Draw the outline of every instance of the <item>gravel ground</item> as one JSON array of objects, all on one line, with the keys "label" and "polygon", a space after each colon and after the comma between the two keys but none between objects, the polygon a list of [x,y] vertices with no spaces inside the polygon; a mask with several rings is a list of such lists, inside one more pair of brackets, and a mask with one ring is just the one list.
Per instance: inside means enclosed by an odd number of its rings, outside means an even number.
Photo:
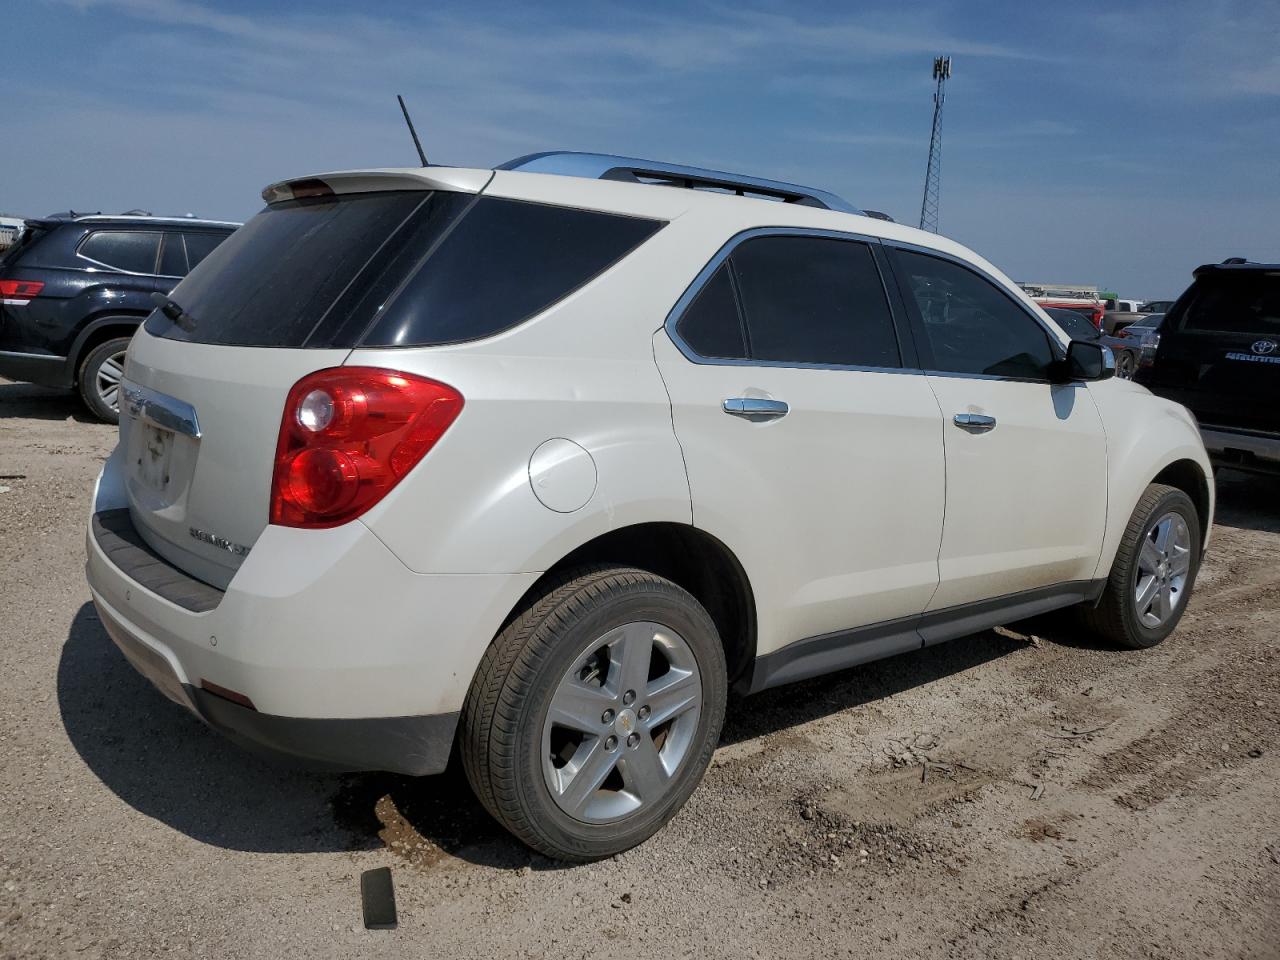
[{"label": "gravel ground", "polygon": [[[489,822],[458,777],[324,776],[269,765],[223,742],[140,680],[111,645],[95,616],[81,573],[89,487],[115,430],[85,421],[72,398],[30,386],[0,384],[0,957],[599,957],[964,957],[981,958],[1280,957],[1280,483],[1223,474],[1215,539],[1190,610],[1174,638],[1152,652],[1114,652],[1055,622],[1023,624],[730,704],[725,737],[704,783],[684,812],[654,840],[611,861],[568,869],[531,855]],[[400,929],[366,932],[361,924],[357,877],[382,864],[394,869]]]}]

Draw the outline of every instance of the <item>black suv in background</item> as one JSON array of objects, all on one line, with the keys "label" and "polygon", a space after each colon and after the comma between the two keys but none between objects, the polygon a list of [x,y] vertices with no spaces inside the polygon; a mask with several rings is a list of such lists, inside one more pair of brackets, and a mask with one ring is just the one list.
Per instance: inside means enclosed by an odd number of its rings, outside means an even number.
[{"label": "black suv in background", "polygon": [[1161,324],[1152,365],[1140,369],[1135,379],[1157,394],[1186,405],[1199,420],[1205,445],[1215,464],[1259,472],[1280,474],[1280,264],[1258,264],[1235,258],[1195,269],[1193,285],[1174,303]]},{"label": "black suv in background", "polygon": [[60,388],[76,388],[92,414],[108,422],[118,420],[118,383],[123,371],[124,352],[136,328],[154,308],[152,293],[167,294],[185,275],[240,224],[183,218],[171,219],[143,216],[64,216],[27,220],[18,242],[0,257],[0,376]]}]

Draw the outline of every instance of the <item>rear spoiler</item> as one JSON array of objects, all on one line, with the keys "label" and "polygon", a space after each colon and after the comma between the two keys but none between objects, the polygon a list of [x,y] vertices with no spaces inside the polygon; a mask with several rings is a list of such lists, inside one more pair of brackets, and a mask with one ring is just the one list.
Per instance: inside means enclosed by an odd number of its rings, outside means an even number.
[{"label": "rear spoiler", "polygon": [[422,168],[394,168],[336,172],[275,182],[262,190],[262,199],[269,204],[289,200],[357,193],[416,190],[426,191],[438,189],[453,192],[480,193],[494,176],[493,170],[433,166]]}]

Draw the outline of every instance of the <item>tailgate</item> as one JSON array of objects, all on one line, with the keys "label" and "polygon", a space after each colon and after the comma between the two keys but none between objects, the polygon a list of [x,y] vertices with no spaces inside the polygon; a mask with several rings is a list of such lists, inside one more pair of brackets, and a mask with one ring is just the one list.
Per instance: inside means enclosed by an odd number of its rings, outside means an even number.
[{"label": "tailgate", "polygon": [[293,383],[312,370],[340,365],[349,351],[214,346],[159,338],[140,329],[129,350],[120,423],[120,442],[126,454],[126,486],[131,514],[137,531],[155,551],[180,568],[219,588],[224,589],[268,522],[269,499],[275,451],[285,399]]}]

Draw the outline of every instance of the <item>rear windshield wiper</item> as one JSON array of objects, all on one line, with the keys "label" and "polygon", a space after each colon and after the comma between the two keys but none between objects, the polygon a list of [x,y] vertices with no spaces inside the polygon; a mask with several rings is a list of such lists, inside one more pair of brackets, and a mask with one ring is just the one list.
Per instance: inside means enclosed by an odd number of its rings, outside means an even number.
[{"label": "rear windshield wiper", "polygon": [[162,293],[152,292],[151,297],[152,301],[160,311],[182,330],[189,333],[194,331],[196,324],[195,318],[184,311],[180,305]]}]

